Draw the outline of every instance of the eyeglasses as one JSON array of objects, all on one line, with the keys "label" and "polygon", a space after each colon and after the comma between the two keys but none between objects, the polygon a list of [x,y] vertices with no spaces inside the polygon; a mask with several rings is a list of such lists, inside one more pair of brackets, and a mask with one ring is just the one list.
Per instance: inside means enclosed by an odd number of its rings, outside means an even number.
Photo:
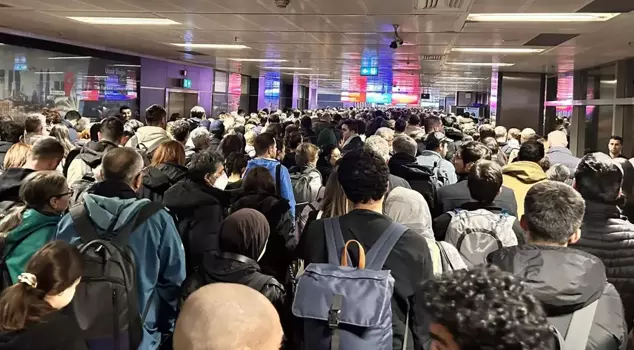
[{"label": "eyeglasses", "polygon": [[60,198],[68,195],[72,195],[74,194],[74,190],[70,189],[69,188],[68,192],[52,196],[49,198]]}]

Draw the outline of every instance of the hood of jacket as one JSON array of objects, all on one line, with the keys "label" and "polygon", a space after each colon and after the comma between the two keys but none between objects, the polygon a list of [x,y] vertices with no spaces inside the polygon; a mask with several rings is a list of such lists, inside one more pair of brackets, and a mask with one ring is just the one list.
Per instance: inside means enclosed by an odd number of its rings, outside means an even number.
[{"label": "hood of jacket", "polygon": [[229,206],[231,195],[230,193],[219,189],[195,182],[189,179],[177,183],[167,190],[163,199],[164,204],[171,210],[176,212],[186,210],[190,210],[199,207],[213,205],[220,205],[225,208]]},{"label": "hood of jacket", "polygon": [[488,255],[488,261],[506,271],[523,278],[527,284],[530,292],[542,302],[548,315],[553,316],[571,313],[586,306],[600,297],[606,284],[606,276],[605,267],[599,258],[582,251],[565,247],[558,247],[527,245],[503,248]]},{"label": "hood of jacket", "polygon": [[154,191],[163,193],[173,185],[186,176],[187,172],[187,168],[184,167],[177,164],[169,163],[164,163],[154,167],[147,168],[143,177],[142,182],[143,186]]},{"label": "hood of jacket", "polygon": [[24,211],[21,224],[9,233],[8,239],[11,241],[18,239],[29,233],[34,232],[44,227],[51,226],[57,226],[63,215],[49,214],[45,214],[33,209],[28,209]]},{"label": "hood of jacket", "polygon": [[127,223],[145,203],[150,201],[146,199],[137,199],[136,195],[132,189],[127,185],[122,183],[103,181],[92,186],[89,192],[84,195],[85,206],[89,214],[91,221],[102,231],[106,231],[115,218],[117,221],[114,227],[115,231]]},{"label": "hood of jacket", "polygon": [[263,167],[268,169],[274,177],[276,166],[281,163],[280,162],[276,160],[263,158],[257,158],[250,160],[247,167],[250,169],[254,167]]},{"label": "hood of jacket", "polygon": [[503,174],[516,178],[521,181],[525,183],[535,183],[546,179],[546,175],[540,165],[534,162],[526,161],[518,161],[509,164],[503,168]]},{"label": "hood of jacket", "polygon": [[550,148],[547,153],[547,155],[558,154],[564,154],[572,156],[572,153],[568,148],[559,146],[553,146],[555,147],[550,147]]},{"label": "hood of jacket", "polygon": [[136,133],[139,148],[146,149],[151,153],[162,143],[170,140],[170,139],[165,129],[155,126],[145,126],[138,129]]},{"label": "hood of jacket", "polygon": [[93,169],[100,165],[104,154],[113,149],[119,146],[107,140],[103,140],[98,142],[90,142],[85,145],[77,156],[76,158],[83,160],[85,163]]},{"label": "hood of jacket", "polygon": [[260,271],[259,265],[253,260],[245,256],[237,255],[247,262],[244,262],[229,258],[222,255],[208,254],[203,258],[202,268],[208,279],[216,281],[231,282],[236,283],[249,274]]},{"label": "hood of jacket", "polygon": [[285,213],[290,210],[290,207],[287,200],[279,196],[266,193],[244,193],[232,204],[232,213],[243,208],[248,208],[255,209],[264,214],[270,222],[273,217],[277,218],[280,217]]},{"label": "hood of jacket", "polygon": [[21,181],[25,178],[30,174],[35,171],[31,169],[19,168],[8,168],[0,177],[0,201],[19,201],[19,192]]},{"label": "hood of jacket", "polygon": [[395,175],[403,178],[407,180],[420,179],[418,178],[425,179],[433,175],[432,174],[431,170],[427,167],[417,164],[416,158],[404,153],[395,153],[390,159],[388,163],[389,168],[391,173]]}]

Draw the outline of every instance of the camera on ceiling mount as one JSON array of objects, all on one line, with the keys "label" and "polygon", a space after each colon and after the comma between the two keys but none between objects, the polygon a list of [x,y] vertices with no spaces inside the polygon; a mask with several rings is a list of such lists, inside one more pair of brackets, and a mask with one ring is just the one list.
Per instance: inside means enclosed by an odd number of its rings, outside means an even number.
[{"label": "camera on ceiling mount", "polygon": [[279,8],[285,8],[290,4],[290,0],[275,0],[275,5]]},{"label": "camera on ceiling mount", "polygon": [[395,24],[393,25],[394,29],[394,39],[390,44],[389,46],[390,48],[395,50],[402,46],[404,43],[403,39],[399,36],[398,31],[399,25]]}]

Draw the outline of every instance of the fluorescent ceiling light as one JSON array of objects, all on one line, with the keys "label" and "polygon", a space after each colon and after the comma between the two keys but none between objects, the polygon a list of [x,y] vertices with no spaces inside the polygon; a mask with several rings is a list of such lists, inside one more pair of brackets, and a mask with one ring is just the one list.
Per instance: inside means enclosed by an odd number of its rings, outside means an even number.
[{"label": "fluorescent ceiling light", "polygon": [[376,35],[379,33],[371,32],[353,32],[349,33],[344,33],[344,35]]},{"label": "fluorescent ceiling light", "polygon": [[55,56],[53,57],[48,57],[49,60],[77,60],[90,59],[93,57],[89,56]]},{"label": "fluorescent ceiling light", "polygon": [[618,15],[620,13],[482,13],[480,14],[469,14],[467,19],[468,21],[485,22],[593,22],[606,21]]},{"label": "fluorescent ceiling light", "polygon": [[465,66],[471,66],[492,67],[503,67],[512,66],[515,64],[513,63],[499,63],[473,62],[446,62],[444,63],[448,65]]},{"label": "fluorescent ceiling light", "polygon": [[263,69],[282,70],[313,70],[313,68],[305,67],[282,67],[269,66],[265,67],[260,67]]},{"label": "fluorescent ceiling light", "polygon": [[53,75],[62,75],[66,73],[64,72],[36,72],[33,74],[40,75],[44,75],[48,74]]},{"label": "fluorescent ceiling light", "polygon": [[161,18],[138,18],[116,17],[67,17],[70,19],[81,22],[90,24],[111,25],[177,25],[181,23],[169,19]]},{"label": "fluorescent ceiling light", "polygon": [[278,63],[287,62],[287,60],[283,59],[264,58],[260,59],[250,58],[229,58],[229,60],[239,62],[267,62]]},{"label": "fluorescent ceiling light", "polygon": [[238,44],[205,44],[185,43],[172,43],[169,45],[194,49],[249,49],[249,47],[244,45]]},{"label": "fluorescent ceiling light", "polygon": [[454,80],[452,79],[459,80],[476,80],[485,79],[487,78],[469,77],[451,76],[446,76],[442,77],[437,77],[437,79],[448,80]]},{"label": "fluorescent ceiling light", "polygon": [[452,48],[452,52],[480,53],[506,53],[508,54],[515,53],[519,54],[524,53],[538,53],[544,51],[544,49],[528,48],[504,48],[500,47],[482,48],[460,47]]},{"label": "fluorescent ceiling light", "polygon": [[311,73],[293,73],[289,75],[298,76],[329,76],[329,74]]},{"label": "fluorescent ceiling light", "polygon": [[112,64],[114,65],[110,65],[108,66],[117,67],[128,67],[137,68],[141,67],[141,65],[125,64]]}]

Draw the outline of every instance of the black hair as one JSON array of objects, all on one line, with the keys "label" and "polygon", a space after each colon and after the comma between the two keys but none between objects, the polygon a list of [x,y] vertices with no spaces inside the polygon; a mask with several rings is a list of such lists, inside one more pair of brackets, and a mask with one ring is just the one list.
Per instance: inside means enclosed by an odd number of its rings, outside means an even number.
[{"label": "black hair", "polygon": [[502,168],[495,162],[483,159],[476,162],[470,169],[468,176],[468,187],[472,198],[477,201],[483,204],[489,204],[494,201],[498,194],[503,182]]},{"label": "black hair", "polygon": [[526,161],[538,163],[545,157],[545,151],[544,146],[541,142],[535,141],[526,141],[521,145],[518,154],[518,158],[517,156],[518,161]]},{"label": "black hair", "polygon": [[[276,145],[276,140],[274,135],[270,133],[264,132],[257,136],[254,141],[254,148],[257,156],[264,155],[268,150],[272,146]],[[274,156],[276,155],[271,155]]]},{"label": "black hair", "polygon": [[303,140],[302,135],[299,131],[295,131],[290,134],[288,138],[287,145],[290,150],[294,152],[299,145],[302,141]]},{"label": "black hair", "polygon": [[[114,143],[118,143],[124,135],[124,123],[118,118],[114,117],[110,117],[101,121],[99,125],[99,131],[103,139]],[[91,129],[91,135],[92,133],[92,127]]]},{"label": "black hair", "polygon": [[174,121],[170,130],[173,137],[176,141],[181,142],[185,142],[190,132],[191,126],[190,124],[187,120],[181,119]]},{"label": "black hair", "polygon": [[145,119],[147,125],[155,126],[159,125],[166,120],[167,114],[166,110],[161,106],[156,104],[147,108],[145,112]]},{"label": "black hair", "polygon": [[357,124],[358,132],[359,135],[362,135],[366,133],[366,130],[367,126],[364,120],[356,120]]},{"label": "black hair", "polygon": [[356,121],[352,119],[348,119],[342,122],[342,126],[345,124],[349,131],[352,131],[356,133],[359,133],[359,123]]},{"label": "black hair", "polygon": [[460,152],[460,157],[465,165],[471,163],[475,162],[481,159],[491,160],[491,150],[481,143],[476,141],[470,141],[461,145]]},{"label": "black hair", "polygon": [[498,154],[499,152],[499,145],[496,139],[490,136],[488,137],[483,138],[481,142],[488,148],[490,149],[493,155]]},{"label": "black hair", "polygon": [[224,158],[229,157],[229,154],[236,152],[243,152],[245,145],[243,139],[239,136],[234,134],[230,134],[223,138],[220,144],[220,151]]},{"label": "black hair", "polygon": [[309,116],[305,116],[300,119],[300,124],[303,129],[311,129],[312,127],[312,120]]},{"label": "black hair", "polygon": [[276,114],[271,114],[268,119],[269,123],[272,124],[280,123],[280,115],[275,113]]},{"label": "black hair", "polygon": [[71,110],[67,112],[64,117],[65,120],[77,120],[81,119],[81,115],[78,111],[74,110]]},{"label": "black hair", "polygon": [[615,204],[619,197],[623,180],[623,173],[619,165],[615,162],[606,154],[597,152],[585,155],[578,164],[575,174],[575,187],[585,200],[608,204]]},{"label": "black hair", "polygon": [[100,141],[99,140],[99,133],[101,128],[101,124],[100,122],[98,123],[93,123],[90,128],[89,132],[91,141],[96,142]]},{"label": "black hair", "polygon": [[395,121],[395,125],[394,128],[395,132],[403,133],[405,131],[407,124],[408,123],[404,120],[402,119],[398,119]]},{"label": "black hair", "polygon": [[223,165],[223,160],[222,156],[218,153],[210,150],[206,150],[193,154],[191,160],[187,165],[188,169],[188,176],[193,180],[198,182],[202,182],[207,174],[212,174],[217,172],[219,165]]},{"label": "black hair", "polygon": [[489,124],[483,124],[479,129],[480,139],[484,140],[485,138],[490,137],[494,138],[494,140],[496,136],[494,127]]},{"label": "black hair", "polygon": [[523,218],[525,222],[529,233],[532,239],[540,242],[564,244],[568,241],[571,235],[579,229],[582,223],[585,209],[585,203],[580,194],[571,187],[563,183],[554,181],[545,181],[536,184],[529,189],[525,198],[524,205],[524,214]]},{"label": "black hair", "polygon": [[239,115],[243,115],[246,114],[245,110],[241,108],[240,107],[237,111],[238,116]]},{"label": "black hair", "polygon": [[620,142],[620,144],[623,144],[623,138],[621,136],[613,135],[610,138],[610,140],[615,140]]},{"label": "black hair", "polygon": [[421,122],[421,120],[419,116],[415,114],[412,114],[409,118],[409,125],[419,126]]},{"label": "black hair", "polygon": [[283,138],[284,137],[284,133],[285,131],[283,126],[279,123],[270,123],[267,127],[265,131],[266,133],[270,133],[274,135],[275,137],[279,138]]},{"label": "black hair", "polygon": [[27,133],[31,133],[38,132],[43,129],[43,125],[42,121],[39,116],[35,115],[30,115],[25,118],[25,132]]},{"label": "black hair", "polygon": [[457,270],[452,273],[444,274],[426,282],[418,293],[424,296],[423,308],[434,322],[445,327],[462,350],[488,349],[521,350],[550,350],[554,339],[540,301],[527,290],[521,279],[494,266],[480,265],[470,270]]},{"label": "black hair", "polygon": [[5,142],[16,143],[20,141],[20,139],[24,134],[25,130],[25,126],[23,122],[8,120],[10,121],[4,121],[0,122],[0,140]]},{"label": "black hair", "polygon": [[373,151],[363,149],[359,149],[347,153],[340,161],[338,169],[338,179],[348,199],[355,204],[366,203],[371,200],[378,201],[386,194],[389,178],[389,169],[384,159]]},{"label": "black hair", "polygon": [[249,159],[248,155],[241,152],[233,152],[228,155],[225,161],[225,171],[229,177],[233,174],[241,174],[243,170],[247,167],[247,164]]},{"label": "black hair", "polygon": [[243,186],[244,193],[265,193],[274,195],[276,192],[275,183],[273,178],[268,169],[264,167],[255,167],[251,168],[244,179]]},{"label": "black hair", "polygon": [[126,110],[131,110],[131,108],[129,106],[125,105],[121,106],[119,109],[119,113],[122,114],[123,114],[123,111]]}]

